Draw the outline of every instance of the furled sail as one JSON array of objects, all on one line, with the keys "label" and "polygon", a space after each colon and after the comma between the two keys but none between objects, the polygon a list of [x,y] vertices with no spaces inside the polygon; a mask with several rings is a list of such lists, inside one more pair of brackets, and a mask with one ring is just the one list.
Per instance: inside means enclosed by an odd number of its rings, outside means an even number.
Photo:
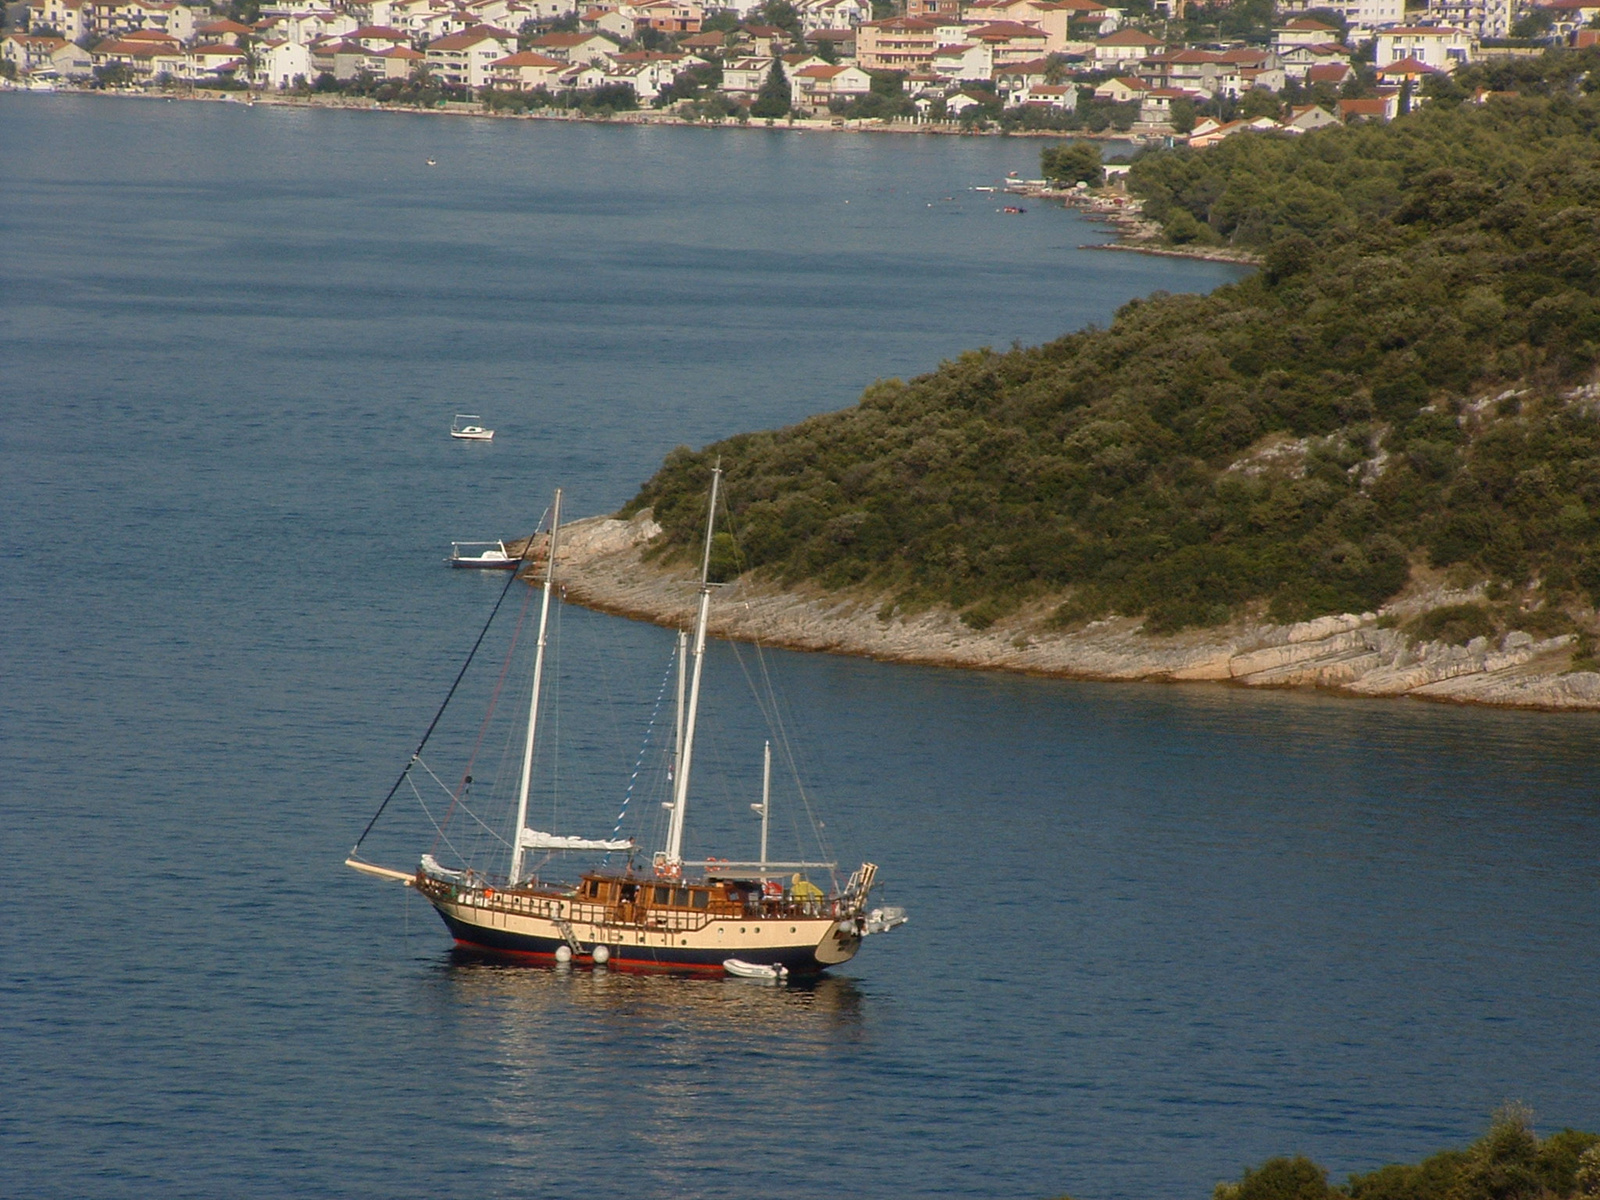
[{"label": "furled sail", "polygon": [[520,840],[521,846],[526,849],[616,851],[630,851],[634,845],[632,839],[615,840],[609,839],[592,839],[573,836],[557,835],[524,827]]}]

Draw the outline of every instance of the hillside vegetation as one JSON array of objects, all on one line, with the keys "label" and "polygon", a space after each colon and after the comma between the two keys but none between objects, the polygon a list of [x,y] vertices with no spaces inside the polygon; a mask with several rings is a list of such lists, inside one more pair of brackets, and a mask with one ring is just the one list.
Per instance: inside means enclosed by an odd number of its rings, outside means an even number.
[{"label": "hillside vegetation", "polygon": [[908,608],[947,603],[980,628],[1027,602],[1047,600],[1063,625],[1113,612],[1144,616],[1151,632],[1263,614],[1280,621],[1378,608],[1423,567],[1490,584],[1500,615],[1460,614],[1469,626],[1515,617],[1520,627],[1559,626],[1600,596],[1600,393],[1591,387],[1600,353],[1600,103],[1586,93],[1593,61],[1567,54],[1542,65],[1544,94],[1493,100],[1480,107],[1440,99],[1392,125],[1329,129],[1290,140],[1240,134],[1205,152],[1171,151],[1140,160],[1130,182],[1175,240],[1224,242],[1260,250],[1261,270],[1206,297],[1158,295],[1123,306],[1108,329],[1088,329],[1035,348],[971,351],[912,381],[877,381],[854,407],[777,431],[742,434],[697,451],[676,449],[623,512],[653,506],[666,555],[697,546],[710,462],[723,460],[731,535],[713,549],[718,570],[837,588],[864,584]]},{"label": "hillside vegetation", "polygon": [[1497,1114],[1486,1134],[1465,1150],[1442,1151],[1416,1164],[1393,1164],[1367,1174],[1353,1175],[1343,1188],[1329,1184],[1326,1171],[1304,1157],[1276,1158],[1245,1172],[1239,1182],[1218,1184],[1212,1200],[1597,1200],[1600,1196],[1600,1135],[1566,1129],[1540,1139],[1531,1127],[1528,1111],[1511,1105]]}]

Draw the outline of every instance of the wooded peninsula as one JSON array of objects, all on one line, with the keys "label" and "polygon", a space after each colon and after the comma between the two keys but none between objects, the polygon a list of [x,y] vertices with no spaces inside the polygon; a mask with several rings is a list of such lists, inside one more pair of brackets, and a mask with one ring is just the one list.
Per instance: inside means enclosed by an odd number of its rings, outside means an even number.
[{"label": "wooded peninsula", "polygon": [[[1156,295],[1124,305],[1111,322],[1032,348],[972,350],[911,381],[878,380],[853,408],[671,454],[610,525],[632,529],[636,550],[626,571],[575,567],[576,594],[598,607],[669,622],[672,604],[643,594],[628,571],[669,575],[697,559],[710,466],[722,461],[728,516],[711,554],[716,578],[738,581],[748,600],[720,632],[808,648],[1105,678],[1228,679],[1544,707],[1600,707],[1600,665],[1594,653],[1600,558],[1600,53],[1567,51],[1477,71],[1478,101],[1443,93],[1392,124],[1328,128],[1292,138],[1244,133],[1204,150],[1174,149],[1140,156],[1126,181],[1173,245],[1208,243],[1254,251],[1261,269],[1206,296]],[[763,596],[768,607],[805,600],[807,620],[757,621]]]}]

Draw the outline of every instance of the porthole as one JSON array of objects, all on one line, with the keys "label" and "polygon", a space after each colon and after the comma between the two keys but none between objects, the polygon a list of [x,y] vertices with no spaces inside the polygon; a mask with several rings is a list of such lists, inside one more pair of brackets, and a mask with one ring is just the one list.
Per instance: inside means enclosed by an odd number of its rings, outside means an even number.
[{"label": "porthole", "polygon": [[796,931],[796,927],[791,926],[791,933],[795,933]]}]

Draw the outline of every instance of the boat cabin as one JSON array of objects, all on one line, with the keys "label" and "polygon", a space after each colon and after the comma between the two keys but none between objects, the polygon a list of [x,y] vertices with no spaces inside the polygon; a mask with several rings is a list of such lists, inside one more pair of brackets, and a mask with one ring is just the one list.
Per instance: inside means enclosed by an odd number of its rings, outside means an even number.
[{"label": "boat cabin", "polygon": [[621,921],[646,920],[653,914],[685,913],[737,917],[760,914],[764,897],[759,881],[718,880],[697,884],[674,880],[618,878],[585,874],[579,884],[576,898],[581,901],[605,906],[615,912]]}]

